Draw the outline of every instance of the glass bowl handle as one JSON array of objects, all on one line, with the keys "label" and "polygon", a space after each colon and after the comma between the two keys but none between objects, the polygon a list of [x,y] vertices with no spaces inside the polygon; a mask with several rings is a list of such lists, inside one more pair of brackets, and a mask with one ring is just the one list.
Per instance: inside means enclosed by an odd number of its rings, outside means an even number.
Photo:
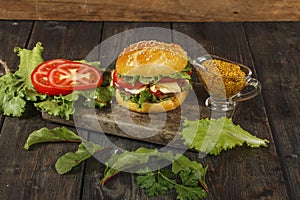
[{"label": "glass bowl handle", "polygon": [[248,91],[246,92],[239,92],[236,96],[231,99],[234,101],[244,101],[252,98],[260,94],[262,88],[261,84],[257,79],[253,78],[249,78],[246,83],[246,85],[245,87],[249,86],[252,88]]}]

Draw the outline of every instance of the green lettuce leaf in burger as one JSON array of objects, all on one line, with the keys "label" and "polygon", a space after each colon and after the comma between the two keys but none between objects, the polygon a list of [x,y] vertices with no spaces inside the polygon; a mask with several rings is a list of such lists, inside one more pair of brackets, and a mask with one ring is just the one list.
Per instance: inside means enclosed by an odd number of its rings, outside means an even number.
[{"label": "green lettuce leaf in burger", "polygon": [[191,86],[190,82],[192,69],[189,64],[187,54],[183,48],[177,44],[171,43],[167,43],[151,40],[149,41],[141,41],[133,44],[123,50],[117,59],[116,63],[116,67],[113,73],[113,84],[116,89],[116,100],[118,104],[129,109],[130,110],[142,113],[164,112],[176,109],[178,107],[183,103],[188,93]]}]

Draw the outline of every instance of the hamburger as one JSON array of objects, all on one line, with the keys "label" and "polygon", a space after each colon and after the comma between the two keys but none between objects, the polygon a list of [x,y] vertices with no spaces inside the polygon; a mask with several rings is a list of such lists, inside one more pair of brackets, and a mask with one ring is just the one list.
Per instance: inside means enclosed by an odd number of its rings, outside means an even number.
[{"label": "hamburger", "polygon": [[176,109],[178,107],[183,103],[191,86],[190,82],[192,69],[188,61],[187,54],[183,48],[177,44],[160,42],[152,40],[148,41],[141,41],[133,44],[123,50],[118,57],[116,61],[116,66],[113,72],[113,84],[116,89],[116,100],[118,104],[131,110],[141,113],[147,113],[164,112]]}]

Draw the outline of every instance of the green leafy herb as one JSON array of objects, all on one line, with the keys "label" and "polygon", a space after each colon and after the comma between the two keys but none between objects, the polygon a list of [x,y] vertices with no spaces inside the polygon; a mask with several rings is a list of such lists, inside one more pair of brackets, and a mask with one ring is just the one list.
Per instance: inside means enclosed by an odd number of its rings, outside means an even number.
[{"label": "green leafy herb", "polygon": [[[206,168],[203,168],[201,164],[190,160],[185,155],[180,155],[174,156],[172,152],[159,152],[155,149],[140,148],[133,152],[124,152],[120,154],[114,154],[106,164],[107,166],[103,179],[101,181],[101,185],[103,185],[115,175],[119,173],[122,170],[130,169],[134,167],[141,169],[137,171],[138,175],[136,179],[140,188],[145,190],[147,194],[151,197],[164,194],[170,190],[175,189],[178,195],[178,199],[186,200],[191,199],[198,199],[207,196],[205,180]],[[151,164],[153,156],[156,160],[167,160],[172,162],[172,171],[159,169],[156,171],[151,171],[148,167],[142,168],[143,166]],[[176,182],[176,178],[180,177],[180,182]]]},{"label": "green leafy herb", "polygon": [[[201,171],[201,174],[204,176],[206,172],[206,168],[202,168],[204,167],[199,163],[195,161],[191,161],[190,159],[183,155],[177,155],[176,159],[175,160],[172,165],[172,171],[176,174],[177,174],[181,171],[185,170],[186,166],[187,167],[194,170]],[[204,183],[204,179],[202,180]]]},{"label": "green leafy herb", "polygon": [[[209,153],[214,155],[218,155],[223,150],[231,149],[237,146],[241,146],[245,143],[250,147],[255,147],[266,146],[269,141],[265,139],[261,139],[251,134],[239,126],[233,123],[231,118],[227,118],[223,117],[218,119],[204,119],[192,121],[186,120],[184,122],[184,126],[182,132],[182,136],[185,144],[189,146],[190,148],[195,149],[201,152]],[[195,130],[197,130],[195,135]]]},{"label": "green leafy herb", "polygon": [[[186,157],[182,155],[174,156],[172,152],[158,152],[157,149],[150,149],[141,147],[132,152],[125,151],[125,152],[118,154],[113,154],[106,164],[107,165],[103,179],[101,181],[101,185],[104,185],[110,178],[118,173],[122,170],[130,169],[137,166],[140,170],[138,170],[137,183],[141,188],[146,190],[147,194],[151,196],[162,194],[170,190],[175,189],[178,195],[178,199],[184,200],[193,199],[198,199],[206,196],[206,186],[204,180],[206,169],[199,163],[190,160]],[[70,171],[74,167],[78,165],[85,160],[91,157],[94,153],[103,149],[103,147],[97,144],[84,140],[72,131],[64,127],[51,129],[43,128],[35,131],[30,134],[24,146],[24,148],[28,150],[30,146],[38,143],[49,142],[81,142],[76,152],[69,152],[58,158],[55,167],[59,174],[64,174]],[[172,161],[172,170],[164,170],[160,169],[154,172],[153,172],[147,167],[141,170],[141,168],[152,162],[151,158],[155,158],[158,162],[162,160]],[[176,174],[180,178],[180,182],[176,182]]]},{"label": "green leafy herb", "polygon": [[60,128],[49,129],[47,128],[42,128],[38,130],[31,133],[27,139],[26,143],[25,143],[24,147],[27,151],[32,145],[39,143],[54,142],[73,142],[80,143],[76,152],[69,152],[59,158],[54,166],[59,174],[63,174],[69,172],[72,168],[76,166],[85,160],[91,157],[94,153],[103,149],[103,147],[99,145],[85,140],[80,137],[72,131],[64,127]]},{"label": "green leafy herb", "polygon": [[88,90],[82,91],[82,97],[83,95],[86,99],[84,104],[89,107],[93,107],[94,106],[100,108],[107,106],[112,100],[112,97],[114,93],[114,87],[109,85],[107,86],[102,86],[95,89],[97,90]]},{"label": "green leafy herb", "polygon": [[141,189],[144,189],[148,195],[148,196],[153,197],[158,195],[162,195],[166,193],[168,191],[174,188],[174,186],[176,183],[175,181],[170,179],[165,175],[164,175],[163,171],[159,170],[155,172],[142,173],[138,175],[136,179],[137,183]]},{"label": "green leafy herb", "polygon": [[[175,189],[177,195],[177,199],[186,200],[196,200],[207,196],[207,188],[204,180],[206,172],[206,169],[203,168],[201,164],[194,161],[190,161],[187,157],[179,154],[179,158],[175,160],[172,164],[172,171],[159,169],[155,172],[151,172],[141,173],[137,176],[136,180],[139,187],[145,190],[147,194],[151,197],[164,194],[170,190]],[[183,168],[177,166],[184,166]],[[175,176],[178,174],[179,177]]]},{"label": "green leafy herb", "polygon": [[85,160],[91,157],[94,153],[103,149],[100,145],[92,143],[87,141],[83,141],[79,146],[77,151],[73,153],[74,152],[69,152],[59,158],[55,164],[56,171],[60,174],[64,174],[68,172],[74,167],[78,165]]},{"label": "green leafy herb", "polygon": [[103,185],[113,176],[119,173],[120,171],[129,169],[136,166],[147,163],[149,160],[149,156],[154,156],[158,154],[157,149],[149,149],[141,147],[136,150],[131,152],[127,151],[124,152],[119,154],[113,154],[109,160],[107,161],[106,166],[105,174],[102,180],[101,181],[101,185]]},{"label": "green leafy herb", "polygon": [[70,141],[75,142],[81,142],[81,138],[76,134],[72,131],[68,129],[65,127],[51,129],[51,130],[45,127],[31,133],[27,139],[25,144],[24,147],[27,151],[28,150],[30,146],[38,143],[51,142],[66,142]]}]

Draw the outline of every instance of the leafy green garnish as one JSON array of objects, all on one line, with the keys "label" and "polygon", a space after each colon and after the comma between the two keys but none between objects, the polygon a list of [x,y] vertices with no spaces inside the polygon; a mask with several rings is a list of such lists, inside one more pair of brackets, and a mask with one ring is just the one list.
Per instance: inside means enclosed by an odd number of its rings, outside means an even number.
[{"label": "leafy green garnish", "polygon": [[[14,73],[9,72],[0,78],[0,109],[3,113],[5,115],[16,117],[20,117],[24,112],[28,101],[34,102],[34,106],[41,111],[45,111],[52,115],[61,117],[68,120],[75,111],[74,108],[73,103],[78,100],[80,96],[85,97],[85,105],[90,106],[95,106],[100,108],[105,106],[111,102],[113,91],[113,87],[108,85],[92,90],[88,90],[74,91],[70,94],[65,96],[61,95],[53,96],[43,95],[37,92],[31,82],[31,74],[38,65],[43,62],[42,53],[44,49],[39,41],[32,50],[16,47],[14,50],[20,58],[20,62],[18,70]],[[91,62],[80,60],[80,62],[97,67],[101,71],[105,70],[101,67],[99,61]]]},{"label": "leafy green garnish", "polygon": [[64,174],[68,172],[74,167],[78,165],[85,160],[91,157],[94,153],[103,149],[100,145],[92,143],[87,141],[83,141],[79,146],[76,152],[69,152],[62,156],[56,161],[55,166],[56,170],[58,173],[59,174]]},{"label": "leafy green garnish", "polygon": [[96,107],[101,108],[107,106],[111,101],[114,94],[114,87],[109,85],[107,86],[102,86],[95,89],[97,90],[88,90],[82,91],[82,97],[83,95],[86,99],[84,103],[86,106],[91,107],[95,106]]},{"label": "leafy green garnish", "polygon": [[146,88],[146,89],[137,94],[133,94],[125,93],[121,92],[120,94],[124,101],[131,101],[129,102],[138,104],[138,108],[141,108],[143,103],[145,102],[156,103],[162,101],[170,99],[168,98],[162,99],[160,100],[155,97],[156,96],[151,93],[150,94],[149,88]]},{"label": "leafy green garnish", "polygon": [[23,78],[26,86],[29,88],[27,89],[34,89],[30,78],[31,74],[37,65],[38,65],[44,61],[44,60],[42,57],[42,53],[44,49],[42,46],[42,45],[39,41],[32,50],[25,49],[19,48],[21,47],[16,47],[14,50],[20,58],[19,69],[15,72],[15,76],[16,75]]},{"label": "leafy green garnish", "polygon": [[101,181],[101,185],[103,185],[112,177],[117,174],[121,171],[127,170],[136,166],[144,164],[148,162],[150,157],[153,156],[157,156],[158,152],[157,149],[149,149],[141,147],[136,150],[132,152],[126,151],[120,154],[115,154],[111,156],[111,158],[107,161],[106,166],[105,174],[102,180]]},{"label": "leafy green garnish", "polygon": [[45,100],[38,102],[34,103],[34,106],[38,109],[42,111],[45,111],[50,114],[54,116],[58,116],[64,119],[69,120],[72,115],[74,114],[75,110],[74,104],[80,97],[84,98],[83,104],[88,107],[94,107],[101,108],[107,106],[111,101],[113,95],[114,89],[112,86],[105,86],[103,87],[99,87],[95,89],[90,90],[86,90],[74,91],[71,93],[67,95],[63,96],[64,95],[54,96],[48,96]]},{"label": "leafy green garnish", "polygon": [[164,175],[163,171],[159,170],[157,172],[153,172],[143,173],[139,174],[136,179],[137,183],[141,189],[144,189],[148,195],[148,196],[153,197],[158,195],[162,195],[166,193],[168,191],[174,188],[174,186],[176,183],[175,181],[168,178],[167,179],[167,175]]},{"label": "leafy green garnish", "polygon": [[[178,158],[173,161],[171,171],[166,169],[164,170],[160,169],[154,172],[148,172],[144,173],[142,172],[138,175],[136,179],[139,186],[146,191],[147,194],[151,197],[164,194],[170,190],[175,189],[177,195],[177,199],[184,200],[196,200],[207,196],[207,188],[204,180],[206,172],[206,168],[203,168],[201,164],[194,161],[189,160],[186,156],[180,155]],[[178,166],[184,166],[183,168]],[[177,181],[179,177],[179,181]]]},{"label": "leafy green garnish", "polygon": [[[261,139],[251,134],[239,126],[233,123],[231,118],[227,118],[223,117],[218,119],[204,119],[192,121],[186,119],[183,126],[182,135],[184,142],[189,148],[198,150],[198,151],[215,155],[219,155],[222,150],[232,149],[236,146],[241,146],[245,143],[250,147],[255,147],[266,146],[269,141],[265,139]],[[195,135],[195,130],[197,130]]]},{"label": "leafy green garnish", "polygon": [[154,95],[150,93],[149,89],[148,89],[141,91],[139,95],[138,102],[137,102],[139,106],[140,109],[143,103],[148,101],[151,102],[158,102],[158,101]]},{"label": "leafy green garnish", "polygon": [[[78,93],[77,92],[72,92],[71,94],[64,96],[61,95],[57,96],[48,96],[47,99],[44,100],[39,102],[34,103],[34,105],[38,110],[47,112],[48,113],[51,115],[56,116],[58,116],[64,119],[69,120],[72,114],[74,114],[75,110],[73,104],[79,97],[79,95],[73,95]],[[72,96],[73,98],[73,99],[71,98]]]},{"label": "leafy green garnish", "polygon": [[191,65],[188,63],[186,67],[181,72],[177,72],[166,76],[161,75],[153,77],[145,77],[138,75],[133,76],[129,76],[123,75],[124,76],[119,75],[121,78],[125,80],[125,82],[130,83],[128,84],[134,85],[138,79],[141,83],[146,84],[151,84],[149,83],[155,84],[160,81],[163,77],[175,78],[176,79],[185,79],[190,80],[191,78],[189,74],[186,72],[190,72],[192,69]]},{"label": "leafy green garnish", "polygon": [[45,99],[47,95],[42,95],[36,92],[31,82],[30,75],[34,68],[43,61],[42,55],[43,49],[41,43],[37,43],[35,47],[31,50],[23,49],[19,48],[15,48],[15,51],[20,58],[20,62],[18,70],[14,73],[10,72],[0,77],[0,110],[2,110],[4,115],[16,117],[20,117],[25,110],[26,100],[33,101],[40,99]]},{"label": "leafy green garnish", "polygon": [[67,127],[55,128],[51,130],[45,127],[38,130],[32,132],[27,139],[25,144],[24,147],[27,151],[28,150],[30,146],[38,143],[51,142],[65,142],[70,141],[81,142],[81,138],[76,134],[72,131],[66,128]]},{"label": "leafy green garnish", "polygon": [[[185,170],[186,167],[190,167],[188,168],[199,171],[203,170],[202,173],[203,176],[206,172],[206,169],[203,169],[202,165],[199,163],[195,161],[192,161],[185,156],[183,155],[178,155],[172,165],[172,171],[176,174],[178,174],[180,171]],[[201,180],[204,181],[204,180],[205,179]]]},{"label": "leafy green garnish", "polygon": [[105,70],[105,68],[102,68],[101,65],[100,61],[93,61],[81,60],[76,61],[79,62],[93,66],[100,70],[102,72],[106,71]]},{"label": "leafy green garnish", "polygon": [[80,143],[76,152],[69,152],[59,158],[54,166],[59,174],[63,174],[69,172],[72,168],[76,166],[85,160],[91,157],[94,153],[103,149],[103,147],[99,145],[85,140],[80,137],[72,131],[64,127],[59,128],[50,129],[46,128],[42,128],[31,133],[28,138],[24,146],[24,149],[28,150],[32,145],[40,143],[57,142],[71,142]]},{"label": "leafy green garnish", "polygon": [[[137,169],[137,184],[151,197],[164,194],[170,190],[175,189],[178,195],[178,199],[186,200],[191,199],[198,199],[207,196],[205,180],[206,168],[203,168],[201,164],[190,160],[185,155],[178,155],[174,156],[172,152],[159,152],[155,149],[140,148],[132,152],[124,152],[119,154],[115,154],[110,158],[106,164],[107,165],[103,179],[101,181],[101,185],[103,185],[114,176],[121,171],[134,168]],[[160,162],[158,161],[166,160],[172,162],[172,166],[171,170],[165,169],[159,169],[155,171],[151,171],[148,165],[152,165],[154,160]],[[176,178],[180,178],[180,182],[176,182]]]}]

